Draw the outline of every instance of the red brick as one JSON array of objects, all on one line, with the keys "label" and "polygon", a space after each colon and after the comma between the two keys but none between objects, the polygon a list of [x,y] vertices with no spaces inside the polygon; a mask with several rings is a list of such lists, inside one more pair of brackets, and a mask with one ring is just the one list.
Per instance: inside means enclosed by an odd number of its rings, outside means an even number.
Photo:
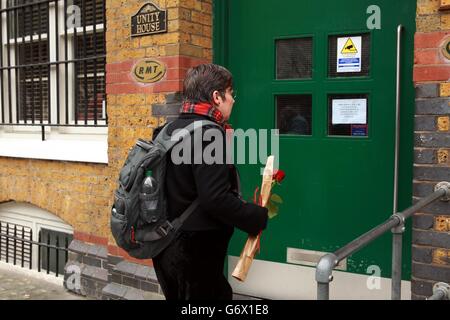
[{"label": "red brick", "polygon": [[108,239],[104,237],[100,237],[95,235],[81,232],[77,231],[74,231],[74,239],[77,240],[92,244],[107,245],[108,243]]},{"label": "red brick", "polygon": [[180,67],[185,68],[190,68],[198,65],[200,64],[207,63],[209,62],[205,59],[191,58],[192,57],[181,56],[180,59]]},{"label": "red brick", "polygon": [[131,74],[132,68],[136,61],[131,60],[120,63],[111,64],[107,65],[108,72],[106,82],[107,83],[106,90],[106,94],[124,94],[141,93],[148,94],[153,93],[181,91],[183,87],[182,82],[187,71],[191,67],[204,63],[208,63],[208,61],[204,59],[194,58],[183,56],[173,56],[169,57],[161,57],[157,59],[166,65],[167,71],[163,80],[154,84],[142,84],[135,81]]},{"label": "red brick", "polygon": [[93,244],[104,245],[105,247],[108,243],[108,239],[105,237],[101,237],[91,234],[89,238],[89,242]]},{"label": "red brick", "polygon": [[106,93],[109,94],[126,94],[139,93],[139,89],[137,85],[129,83],[124,83],[126,84],[108,84],[106,87]]},{"label": "red brick", "polygon": [[128,261],[146,265],[150,266],[154,266],[151,259],[137,259],[130,256],[127,252],[120,248],[114,245],[108,245],[108,253],[109,255],[118,256],[123,258]]},{"label": "red brick", "polygon": [[130,72],[123,72],[119,73],[107,73],[106,76],[106,82],[107,84],[122,83],[129,83],[133,80],[131,75]]},{"label": "red brick", "polygon": [[439,64],[441,61],[439,54],[438,49],[428,49],[424,50],[416,50],[415,53],[415,63],[416,65],[420,65]]},{"label": "red brick", "polygon": [[155,84],[153,89],[153,93],[166,92],[172,92],[181,91],[182,89],[182,81],[162,81],[164,82],[159,82]]},{"label": "red brick", "polygon": [[446,36],[450,34],[450,32],[444,32],[440,32],[420,33],[421,32],[416,33],[415,36],[415,49],[432,48],[436,48],[440,46]]},{"label": "red brick", "polygon": [[164,79],[169,81],[174,80],[183,80],[186,74],[188,69],[182,68],[180,69],[168,69],[166,73],[166,75]]},{"label": "red brick", "polygon": [[84,242],[88,242],[89,238],[89,234],[83,233],[78,231],[74,231],[74,235],[73,236],[75,240],[83,241]]},{"label": "red brick", "polygon": [[166,80],[179,80],[180,78],[180,69],[168,69],[166,72]]},{"label": "red brick", "polygon": [[171,69],[175,69],[179,68],[179,56],[172,56],[168,57],[163,57],[159,59],[166,64],[166,68]]},{"label": "red brick", "polygon": [[429,81],[447,81],[450,77],[450,66],[416,66],[414,69],[414,82]]},{"label": "red brick", "polygon": [[129,60],[127,61],[126,61],[118,63],[107,64],[106,66],[106,70],[107,74],[109,72],[115,73],[113,72],[122,72],[131,70],[132,66],[137,62],[133,60]]},{"label": "red brick", "polygon": [[208,60],[205,59],[195,58],[184,56],[173,56],[169,57],[164,57],[160,58],[160,60],[166,63],[167,68],[171,69],[174,68],[185,68],[187,69],[191,67],[196,66],[203,63],[208,63]]},{"label": "red brick", "polygon": [[182,68],[179,70],[179,74],[180,78],[179,79],[183,80],[185,77],[187,73],[188,69]]},{"label": "red brick", "polygon": [[117,256],[119,255],[118,248],[117,246],[112,245],[108,245],[108,254],[112,255]]}]

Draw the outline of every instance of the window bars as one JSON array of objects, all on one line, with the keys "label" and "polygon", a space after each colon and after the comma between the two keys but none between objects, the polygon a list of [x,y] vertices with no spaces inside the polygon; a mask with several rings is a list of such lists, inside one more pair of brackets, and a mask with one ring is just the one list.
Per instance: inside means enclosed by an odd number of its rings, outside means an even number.
[{"label": "window bars", "polygon": [[64,268],[68,260],[69,251],[68,247],[73,238],[72,234],[46,229],[41,229],[38,234],[38,241],[33,241],[33,230],[27,227],[11,223],[0,221],[0,261],[15,265],[19,265],[23,268],[31,269],[35,269],[39,272],[45,272],[48,274],[53,274],[57,277],[64,274]]},{"label": "window bars", "polygon": [[41,126],[44,141],[45,126],[77,126],[92,127],[107,126],[105,86],[105,66],[106,60],[105,47],[105,0],[0,0],[0,42],[2,46],[0,50],[0,127],[4,125],[15,126]]}]

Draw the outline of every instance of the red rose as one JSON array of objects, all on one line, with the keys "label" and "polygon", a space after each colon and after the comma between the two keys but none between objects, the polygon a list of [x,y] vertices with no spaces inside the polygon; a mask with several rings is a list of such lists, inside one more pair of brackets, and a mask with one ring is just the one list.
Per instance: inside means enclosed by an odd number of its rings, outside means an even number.
[{"label": "red rose", "polygon": [[282,181],[285,177],[285,172],[282,170],[278,170],[274,173],[273,177],[273,181],[274,179],[277,183],[281,183]]}]

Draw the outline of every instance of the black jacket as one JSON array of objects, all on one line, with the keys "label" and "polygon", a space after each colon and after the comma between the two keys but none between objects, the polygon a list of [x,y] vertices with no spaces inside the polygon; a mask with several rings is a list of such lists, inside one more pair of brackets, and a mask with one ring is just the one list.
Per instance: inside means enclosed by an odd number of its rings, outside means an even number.
[{"label": "black jacket", "polygon": [[[171,220],[181,215],[188,206],[198,197],[200,201],[200,205],[183,225],[182,230],[191,231],[238,228],[254,236],[267,227],[268,210],[252,203],[248,203],[240,199],[232,189],[236,189],[235,172],[236,168],[232,165],[226,164],[182,164],[176,165],[172,162],[171,157],[167,157],[166,186],[166,192],[168,203],[168,215]],[[207,117],[194,114],[181,114],[176,120],[168,124],[168,133],[172,134],[175,129],[183,128],[196,120],[211,120]],[[203,142],[203,150],[211,142]],[[194,155],[192,138],[191,154]],[[207,125],[203,130],[208,130]]]}]

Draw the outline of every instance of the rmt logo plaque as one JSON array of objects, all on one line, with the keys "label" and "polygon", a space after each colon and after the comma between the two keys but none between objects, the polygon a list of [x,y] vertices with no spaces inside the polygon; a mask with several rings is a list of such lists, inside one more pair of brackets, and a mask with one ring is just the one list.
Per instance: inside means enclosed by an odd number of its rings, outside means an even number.
[{"label": "rmt logo plaque", "polygon": [[163,33],[167,32],[167,10],[162,10],[152,3],[148,3],[143,5],[139,11],[135,15],[131,17],[131,37],[155,34]]}]

